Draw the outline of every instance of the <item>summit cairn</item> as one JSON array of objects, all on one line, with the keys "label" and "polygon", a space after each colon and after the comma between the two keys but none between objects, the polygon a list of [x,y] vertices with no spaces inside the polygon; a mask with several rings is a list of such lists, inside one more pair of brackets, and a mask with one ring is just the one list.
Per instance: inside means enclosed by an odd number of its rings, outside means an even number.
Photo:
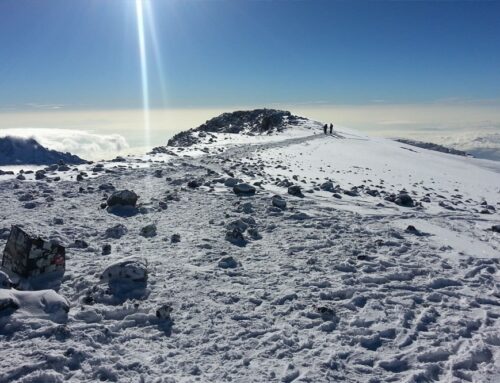
[{"label": "summit cairn", "polygon": [[65,248],[62,246],[42,239],[42,238],[29,235],[19,227],[14,225],[11,229],[9,237],[3,253],[2,266],[6,271],[14,273],[21,277],[29,278],[48,273],[57,272],[64,273],[65,269]]}]

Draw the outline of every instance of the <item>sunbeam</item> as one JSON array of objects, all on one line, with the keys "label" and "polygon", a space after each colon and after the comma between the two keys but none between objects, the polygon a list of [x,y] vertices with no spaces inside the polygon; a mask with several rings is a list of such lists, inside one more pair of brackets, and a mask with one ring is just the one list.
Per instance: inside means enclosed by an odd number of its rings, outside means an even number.
[{"label": "sunbeam", "polygon": [[162,99],[164,108],[167,104],[167,95],[165,77],[164,73],[164,69],[157,32],[155,20],[152,10],[151,3],[147,1],[144,4],[145,17],[147,22],[147,26],[151,40],[153,51],[154,60],[156,65],[157,72],[159,77],[160,87],[162,94]]},{"label": "sunbeam", "polygon": [[142,93],[143,105],[143,116],[144,142],[145,146],[150,147],[151,143],[150,109],[149,96],[149,89],[148,70],[145,35],[144,18],[144,0],[136,0],[136,12],[137,20],[138,38],[141,72]]}]

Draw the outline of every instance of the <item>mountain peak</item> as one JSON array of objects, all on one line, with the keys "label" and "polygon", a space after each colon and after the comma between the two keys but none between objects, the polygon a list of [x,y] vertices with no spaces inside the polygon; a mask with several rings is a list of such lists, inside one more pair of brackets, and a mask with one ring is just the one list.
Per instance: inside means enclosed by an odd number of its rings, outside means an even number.
[{"label": "mountain peak", "polygon": [[68,164],[81,164],[86,162],[86,161],[77,156],[70,153],[65,153],[52,150],[46,148],[40,144],[33,138],[25,138],[10,136],[3,137],[0,137],[0,165],[22,165],[26,164],[35,165],[48,165],[60,162],[61,161]]},{"label": "mountain peak", "polygon": [[221,133],[244,134],[269,134],[282,131],[288,127],[298,125],[300,121],[304,121],[305,118],[296,116],[287,111],[263,108],[265,109],[244,110],[236,111],[222,114],[207,121],[196,128],[181,132],[177,134],[169,140],[167,146],[182,147],[191,146],[199,142],[199,136],[193,133]]}]

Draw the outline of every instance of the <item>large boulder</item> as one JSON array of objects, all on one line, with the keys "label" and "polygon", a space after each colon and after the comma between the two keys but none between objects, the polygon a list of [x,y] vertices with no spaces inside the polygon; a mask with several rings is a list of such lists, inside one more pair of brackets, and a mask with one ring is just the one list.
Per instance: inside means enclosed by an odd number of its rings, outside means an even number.
[{"label": "large boulder", "polygon": [[107,203],[109,207],[121,206],[126,207],[126,206],[135,207],[138,199],[138,195],[133,191],[129,190],[120,190],[115,192],[107,199]]},{"label": "large boulder", "polygon": [[29,234],[17,226],[12,226],[8,240],[3,253],[2,267],[6,270],[25,278],[34,277],[53,272],[64,273],[65,269],[65,248],[60,245]]}]

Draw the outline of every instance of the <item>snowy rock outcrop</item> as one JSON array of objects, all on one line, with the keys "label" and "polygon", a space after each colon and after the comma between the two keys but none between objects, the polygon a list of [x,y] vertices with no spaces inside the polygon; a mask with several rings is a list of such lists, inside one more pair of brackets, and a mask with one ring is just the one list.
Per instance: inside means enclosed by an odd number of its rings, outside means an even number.
[{"label": "snowy rock outcrop", "polygon": [[86,163],[86,161],[75,155],[70,154],[47,149],[41,145],[33,138],[24,138],[7,136],[5,137],[0,137],[0,166],[11,165],[22,165],[26,164],[37,165],[47,165],[59,163],[76,164],[81,164]]},{"label": "snowy rock outcrop", "polygon": [[255,134],[268,134],[277,131],[281,131],[287,127],[298,125],[299,122],[304,120],[303,118],[293,115],[289,112],[285,111],[270,109],[256,109],[248,111],[237,111],[230,113],[225,113],[209,120],[205,123],[196,128],[186,131],[177,134],[168,141],[168,146],[179,147],[186,147],[191,146],[199,142],[199,137],[203,138],[212,133]]},{"label": "snowy rock outcrop", "polygon": [[102,282],[106,282],[111,285],[114,284],[122,284],[145,283],[147,282],[148,274],[146,262],[136,258],[120,261],[109,266],[102,272],[100,279]]}]

